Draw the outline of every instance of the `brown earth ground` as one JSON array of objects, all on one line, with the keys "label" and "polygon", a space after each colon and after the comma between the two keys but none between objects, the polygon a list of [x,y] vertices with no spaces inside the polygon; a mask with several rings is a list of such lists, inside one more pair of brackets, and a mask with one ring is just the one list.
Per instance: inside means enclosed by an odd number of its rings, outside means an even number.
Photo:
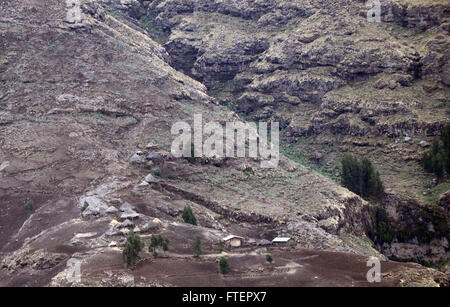
[{"label": "brown earth ground", "polygon": [[[277,170],[260,170],[259,161],[245,160],[198,161],[194,163],[168,156],[153,163],[131,164],[128,159],[137,151],[167,153],[171,142],[170,127],[177,120],[189,120],[196,111],[202,113],[205,119],[222,122],[238,119],[237,115],[208,96],[206,86],[171,68],[167,52],[130,19],[109,13],[94,1],[85,1],[83,22],[75,25],[65,22],[65,1],[5,0],[0,3],[0,260],[0,286],[83,286],[234,285],[300,286],[304,285],[351,286],[377,286],[365,282],[367,256],[384,257],[376,251],[364,233],[371,223],[368,203],[319,173],[283,157]],[[133,271],[124,267],[121,254],[126,236],[123,232],[108,234],[108,229],[120,219],[120,212],[106,213],[105,207],[119,208],[128,201],[140,216],[133,222],[142,229],[151,220],[156,225],[154,230],[143,230],[139,233],[148,246],[150,233],[161,233],[170,239],[170,251],[155,260],[144,250],[143,259]],[[382,286],[448,285],[448,277],[443,273],[417,265],[382,261]],[[290,235],[296,245],[290,248],[245,248],[226,252],[232,272],[224,276],[218,274],[219,241],[230,233],[260,240],[282,235]],[[81,260],[82,276],[81,284],[67,282],[68,259]],[[199,227],[182,223],[181,212],[185,205],[191,205],[199,221]],[[148,173],[153,173],[157,167],[163,171],[159,184],[139,185]],[[202,236],[203,255],[198,259],[191,257],[194,235]],[[267,251],[275,257],[272,266],[264,262]],[[31,213],[23,208],[30,199],[35,204]],[[91,202],[85,212],[81,210],[87,197]]]}]

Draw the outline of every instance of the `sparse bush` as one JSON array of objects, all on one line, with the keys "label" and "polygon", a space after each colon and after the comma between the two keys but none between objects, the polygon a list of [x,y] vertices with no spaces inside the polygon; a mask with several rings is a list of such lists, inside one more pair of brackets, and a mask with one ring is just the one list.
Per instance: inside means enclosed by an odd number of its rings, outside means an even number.
[{"label": "sparse bush", "polygon": [[223,256],[222,256],[219,261],[219,268],[221,273],[224,274],[228,273],[229,271],[229,266],[228,259]]},{"label": "sparse bush", "polygon": [[155,169],[153,174],[157,177],[161,177],[161,175],[162,173],[160,168],[157,168]]},{"label": "sparse bush", "polygon": [[151,38],[155,41],[162,45],[168,40],[168,33],[156,26],[154,19],[155,18],[149,18],[148,16],[144,16],[139,19],[139,23],[141,27],[147,30]]},{"label": "sparse bush", "polygon": [[221,253],[224,251],[224,247],[221,241],[218,245],[218,252]]},{"label": "sparse bush", "polygon": [[28,200],[24,207],[27,212],[32,212],[34,209],[34,201],[32,200]]},{"label": "sparse bush", "polygon": [[197,225],[197,220],[193,212],[192,208],[188,205],[184,208],[182,215],[182,217],[185,223],[188,223],[193,225]]},{"label": "sparse bush", "polygon": [[177,178],[177,176],[173,174],[169,174],[168,176],[167,174],[167,178],[170,180],[176,180]]},{"label": "sparse bush", "polygon": [[81,209],[81,212],[83,212],[87,209],[89,205],[87,201],[85,201]]},{"label": "sparse bush", "polygon": [[197,236],[195,237],[194,248],[194,257],[199,257],[201,253],[201,240],[199,236]]},{"label": "sparse bush", "polygon": [[158,257],[158,253],[156,249],[152,249],[152,251],[151,251],[155,259],[156,258]]},{"label": "sparse bush", "polygon": [[271,264],[273,260],[273,258],[271,254],[266,254],[266,261],[270,263]]},{"label": "sparse bush", "polygon": [[139,253],[142,249],[144,247],[144,243],[141,241],[140,237],[131,230],[128,236],[123,253],[123,259],[125,263],[126,263],[128,267],[133,266],[137,263],[136,262],[140,259]]},{"label": "sparse bush", "polygon": [[357,158],[347,154],[342,160],[342,174],[341,181],[343,185],[353,192],[363,197],[371,197],[380,198],[384,193],[384,188],[378,171],[376,171],[370,160],[365,157],[361,162]]}]

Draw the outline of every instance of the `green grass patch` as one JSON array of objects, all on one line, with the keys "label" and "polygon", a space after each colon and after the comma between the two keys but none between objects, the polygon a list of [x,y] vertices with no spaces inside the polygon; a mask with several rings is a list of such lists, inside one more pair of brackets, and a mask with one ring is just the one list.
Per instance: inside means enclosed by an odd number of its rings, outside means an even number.
[{"label": "green grass patch", "polygon": [[428,185],[424,185],[424,187],[420,190],[421,194],[426,193],[424,197],[426,204],[431,205],[435,205],[438,201],[440,196],[444,193],[450,190],[450,182],[444,182],[442,183],[431,188],[430,189]]},{"label": "green grass patch", "polygon": [[168,41],[169,37],[169,33],[163,30],[156,26],[155,21],[155,20],[146,16],[144,16],[140,18],[139,23],[142,28],[146,30],[151,38],[158,43],[162,45],[163,45]]}]

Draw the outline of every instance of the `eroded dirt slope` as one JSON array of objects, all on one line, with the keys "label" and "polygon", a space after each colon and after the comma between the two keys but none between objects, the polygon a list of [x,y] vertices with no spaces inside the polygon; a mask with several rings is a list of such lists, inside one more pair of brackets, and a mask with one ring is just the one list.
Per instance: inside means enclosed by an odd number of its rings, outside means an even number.
[{"label": "eroded dirt slope", "polygon": [[[258,161],[248,160],[189,161],[174,158],[168,153],[171,141],[170,128],[176,120],[191,120],[193,113],[202,113],[205,120],[229,121],[238,119],[237,115],[208,96],[207,87],[173,68],[168,53],[131,19],[101,6],[99,1],[83,1],[83,22],[74,24],[67,23],[65,1],[6,1],[0,3],[1,82],[0,95],[0,243],[0,285],[68,285],[65,276],[68,259],[81,261],[82,285],[203,285],[214,279],[220,285],[240,285],[243,276],[254,284],[277,285],[278,281],[267,276],[288,277],[286,285],[318,284],[323,285],[356,284],[364,280],[366,269],[362,270],[367,255],[379,255],[364,235],[371,222],[367,203],[331,180],[308,168],[282,157],[280,168],[273,170],[260,170]],[[230,279],[217,281],[218,241],[229,232],[259,241],[284,234],[292,236],[296,243],[288,249],[257,247],[227,252],[234,267]],[[170,252],[155,260],[148,252],[143,252],[143,260],[133,272],[123,267],[121,252],[129,228],[139,232],[147,244],[151,233],[162,233],[170,239]],[[423,283],[437,285],[445,275],[420,267],[387,262],[384,271],[388,285],[399,284],[396,271],[409,269],[423,277]],[[192,205],[200,226],[182,224],[181,212],[185,205]],[[197,261],[190,256],[195,235],[202,236],[205,256]],[[271,268],[262,263],[267,249],[279,258]],[[359,265],[348,278],[341,276],[352,260]],[[157,169],[161,170],[161,178],[145,177]],[[330,259],[342,256],[342,262],[333,264]],[[33,209],[27,212],[24,205],[31,201]],[[341,252],[332,257],[322,250]],[[315,282],[315,275],[326,281]],[[305,247],[323,251],[306,251]],[[312,278],[306,280],[302,271]],[[322,269],[328,265],[331,271]]]}]

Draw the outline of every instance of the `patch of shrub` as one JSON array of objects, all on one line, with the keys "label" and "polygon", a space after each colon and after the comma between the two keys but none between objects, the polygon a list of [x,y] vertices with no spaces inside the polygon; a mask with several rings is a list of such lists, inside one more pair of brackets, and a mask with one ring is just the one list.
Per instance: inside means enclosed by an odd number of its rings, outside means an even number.
[{"label": "patch of shrub", "polygon": [[265,258],[266,256],[266,261],[270,263],[271,264],[273,260],[273,258],[271,254],[266,254]]},{"label": "patch of shrub", "polygon": [[188,205],[186,207],[185,205],[182,215],[182,217],[185,223],[188,223],[193,225],[197,225],[197,220],[193,212],[192,208]]},{"label": "patch of shrub", "polygon": [[28,200],[24,207],[25,209],[25,211],[30,212],[32,212],[34,209],[34,201],[32,200]]},{"label": "patch of shrub", "polygon": [[154,176],[158,177],[162,177],[161,176],[162,173],[160,168],[156,168],[153,173],[154,175]]},{"label": "patch of shrub", "polygon": [[[417,234],[419,241],[424,242],[428,242],[432,239],[438,237],[448,237],[450,235],[449,231],[449,227],[444,210],[440,207],[436,205],[429,205],[422,208],[419,214],[421,220],[417,223],[418,227],[418,234]],[[434,232],[429,232],[429,225],[432,225]]]},{"label": "patch of shrub", "polygon": [[194,248],[194,257],[199,257],[201,253],[201,240],[199,236],[197,236],[195,237]]},{"label": "patch of shrub", "polygon": [[374,221],[374,229],[369,232],[369,236],[376,242],[381,242],[379,243],[387,242],[391,242],[396,236],[397,231],[392,220],[388,217],[386,211],[382,207],[377,207],[375,212]]},{"label": "patch of shrub", "polygon": [[156,26],[154,19],[155,18],[149,18],[148,16],[144,16],[139,19],[139,23],[141,27],[147,30],[152,39],[162,45],[167,42],[168,38],[168,33]]},{"label": "patch of shrub", "polygon": [[[416,238],[421,243],[429,243],[434,238],[447,237],[449,236],[448,223],[446,219],[444,211],[439,206],[434,205],[422,208],[418,213],[418,219],[414,221],[400,226],[390,218],[382,207],[377,207],[374,218],[374,227],[368,234],[371,239],[376,243],[392,242],[395,238],[400,242],[407,242]],[[433,231],[429,230],[430,224],[433,225]]]},{"label": "patch of shrub", "polygon": [[88,208],[89,204],[88,205],[87,201],[85,201],[81,209],[81,212],[83,212]]},{"label": "patch of shrub", "polygon": [[223,256],[219,259],[219,268],[221,273],[224,274],[228,273],[229,271],[229,264],[228,259]]}]

